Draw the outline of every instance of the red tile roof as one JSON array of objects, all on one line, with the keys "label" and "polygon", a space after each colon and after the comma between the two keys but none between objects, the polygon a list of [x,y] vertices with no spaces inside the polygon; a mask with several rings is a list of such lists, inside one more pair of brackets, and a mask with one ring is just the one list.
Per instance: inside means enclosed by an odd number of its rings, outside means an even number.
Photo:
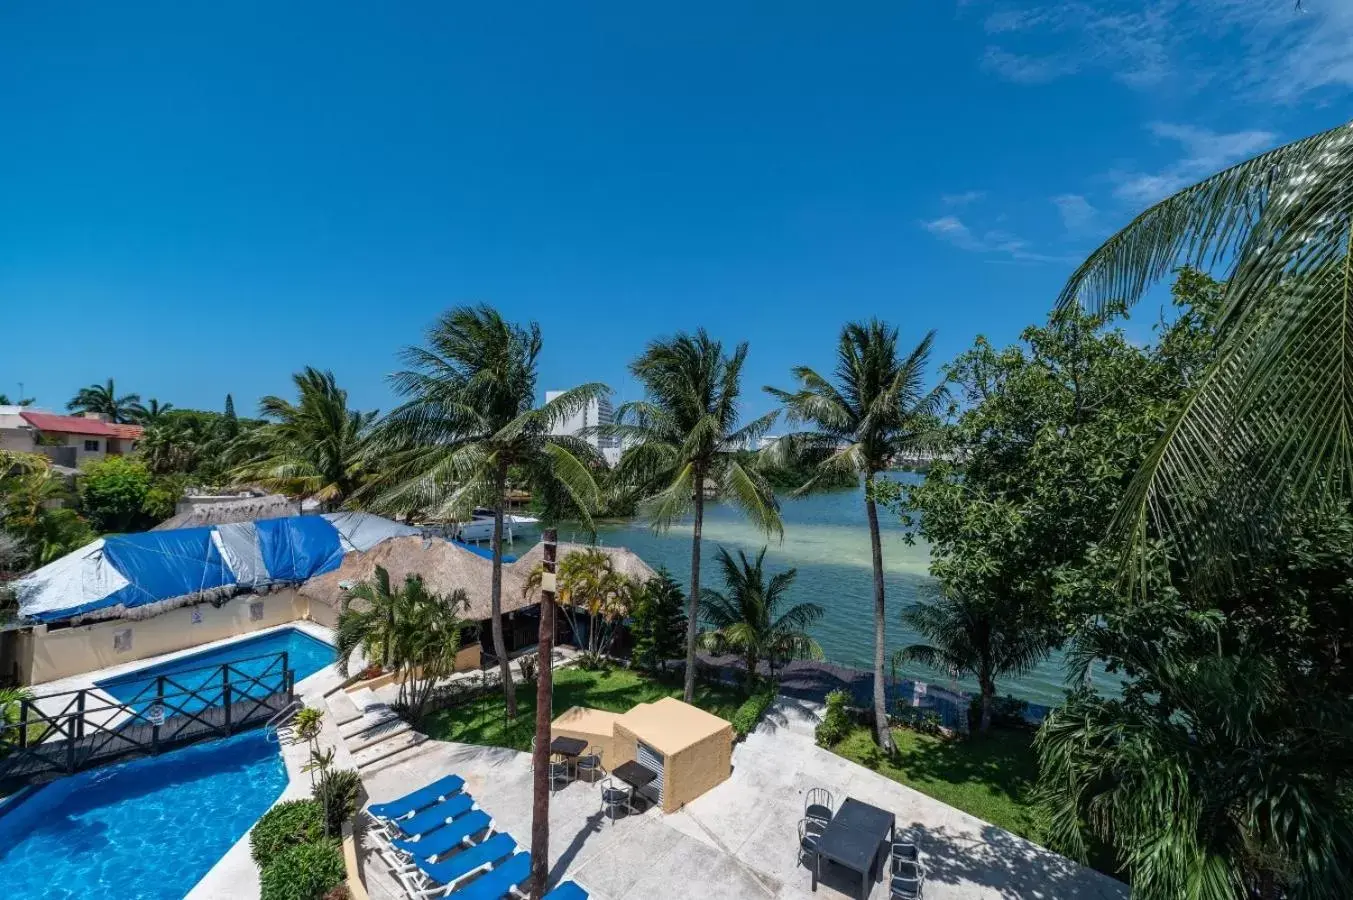
[{"label": "red tile roof", "polygon": [[141,437],[143,430],[142,426],[108,423],[79,416],[67,416],[45,413],[24,411],[20,413],[21,417],[33,427],[40,431],[96,436],[135,440]]}]

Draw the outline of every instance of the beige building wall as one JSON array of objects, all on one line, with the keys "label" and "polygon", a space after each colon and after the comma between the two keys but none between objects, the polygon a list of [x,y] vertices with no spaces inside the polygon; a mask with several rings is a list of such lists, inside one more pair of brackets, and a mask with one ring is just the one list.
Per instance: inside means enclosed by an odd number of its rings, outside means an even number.
[{"label": "beige building wall", "polygon": [[32,431],[25,429],[0,425],[0,450],[31,453],[37,450]]},{"label": "beige building wall", "polygon": [[731,774],[731,758],[734,733],[730,725],[727,732],[711,736],[677,753],[666,757],[664,763],[663,811],[668,813],[677,811],[683,806],[729,778]]},{"label": "beige building wall", "polygon": [[[34,685],[252,632],[306,618],[308,603],[289,588],[265,595],[242,595],[231,599],[218,608],[206,603],[174,609],[149,618],[137,620],[114,620],[52,630],[39,626],[26,636],[27,647],[18,652],[23,683]],[[114,650],[114,636],[128,630],[131,636],[129,649]],[[252,608],[256,603],[262,605],[257,619]]]},{"label": "beige building wall", "polygon": [[618,714],[605,711],[575,706],[564,712],[553,721],[551,728],[551,738],[568,737],[586,741],[590,747],[599,750],[603,767],[609,771],[622,762],[615,754],[615,724]]}]

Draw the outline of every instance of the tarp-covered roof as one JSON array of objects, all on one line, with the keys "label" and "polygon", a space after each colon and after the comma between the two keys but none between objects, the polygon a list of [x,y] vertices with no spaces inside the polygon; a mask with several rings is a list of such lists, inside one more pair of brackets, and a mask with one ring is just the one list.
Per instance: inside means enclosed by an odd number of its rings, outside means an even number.
[{"label": "tarp-covered roof", "polygon": [[321,516],[295,516],[216,526],[183,528],[102,538],[14,582],[21,617],[47,622],[81,618],[108,618],[157,612],[167,607],[277,585],[299,584],[312,577],[338,569],[345,553],[368,550],[388,538],[420,534],[418,529],[365,513],[338,513]]}]

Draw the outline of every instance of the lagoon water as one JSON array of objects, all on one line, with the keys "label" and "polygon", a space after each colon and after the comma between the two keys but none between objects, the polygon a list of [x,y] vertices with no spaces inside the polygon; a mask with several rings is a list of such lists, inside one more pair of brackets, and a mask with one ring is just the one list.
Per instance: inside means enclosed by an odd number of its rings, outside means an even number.
[{"label": "lagoon water", "polygon": [[[782,498],[782,518],[786,526],[783,541],[767,538],[740,516],[735,509],[717,504],[706,509],[701,581],[707,587],[722,587],[714,559],[718,545],[753,553],[768,545],[767,566],[773,572],[794,565],[799,571],[790,595],[796,603],[810,600],[824,606],[826,613],[813,632],[829,661],[867,669],[871,665],[873,640],[872,571],[862,488],[799,498]],[[920,640],[900,623],[902,607],[918,599],[933,581],[928,575],[928,548],[921,540],[909,545],[901,523],[890,513],[880,509],[888,611],[887,636],[889,651]],[[637,521],[598,525],[598,539],[602,544],[629,547],[654,567],[666,566],[684,587],[689,579],[691,527],[688,523],[661,534]],[[1051,706],[1060,702],[1066,688],[1060,655],[1055,655],[1026,677],[998,682],[999,691]],[[899,673],[948,686],[954,682],[946,675],[910,666]],[[560,529],[560,540],[581,538],[566,525]],[[973,691],[976,685],[959,680],[959,687]]]}]

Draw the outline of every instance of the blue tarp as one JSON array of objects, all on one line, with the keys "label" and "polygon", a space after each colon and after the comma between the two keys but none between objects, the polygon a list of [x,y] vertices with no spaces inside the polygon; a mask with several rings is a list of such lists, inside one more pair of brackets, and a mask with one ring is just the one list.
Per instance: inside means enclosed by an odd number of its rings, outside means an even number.
[{"label": "blue tarp", "polygon": [[227,525],[166,530],[102,538],[14,582],[21,616],[38,621],[61,621],[79,616],[100,617],[115,616],[139,607],[215,597],[276,584],[298,584],[338,567],[346,551],[366,550],[389,537],[420,534],[420,530],[364,513],[346,513],[321,516],[296,516]]}]

